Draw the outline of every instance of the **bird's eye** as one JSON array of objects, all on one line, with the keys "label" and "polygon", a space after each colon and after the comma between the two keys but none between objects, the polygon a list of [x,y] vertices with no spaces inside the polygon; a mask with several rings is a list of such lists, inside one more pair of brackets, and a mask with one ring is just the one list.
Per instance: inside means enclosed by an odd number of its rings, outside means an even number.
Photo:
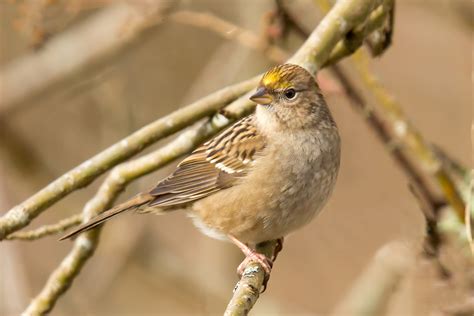
[{"label": "bird's eye", "polygon": [[285,90],[284,94],[287,99],[293,99],[296,95],[296,91],[293,89],[289,89]]}]

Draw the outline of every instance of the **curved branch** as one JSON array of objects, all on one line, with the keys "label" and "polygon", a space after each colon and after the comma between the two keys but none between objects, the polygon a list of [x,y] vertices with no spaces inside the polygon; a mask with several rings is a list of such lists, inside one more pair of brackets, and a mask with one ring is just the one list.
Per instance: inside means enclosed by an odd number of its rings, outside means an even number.
[{"label": "curved branch", "polygon": [[[130,182],[165,165],[175,159],[187,153],[231,122],[219,114],[215,120],[208,121],[190,129],[185,132],[172,142],[156,151],[137,159],[118,166],[112,171],[100,187],[96,195],[87,203],[82,212],[84,223],[94,216],[111,207],[114,201]],[[98,244],[99,238],[99,228],[80,235],[74,242],[73,248],[51,275],[41,292],[34,298],[25,311],[23,315],[43,315],[52,309],[60,296],[68,289],[87,261],[93,254]]]},{"label": "curved branch", "polygon": [[144,127],[63,175],[22,203],[13,208],[0,218],[0,241],[11,233],[28,225],[30,221],[40,214],[47,208],[70,193],[87,185],[99,176],[119,163],[138,153],[155,142],[168,136],[205,117],[214,113],[229,102],[253,88],[260,79],[256,77],[222,89],[208,96],[170,114]]}]

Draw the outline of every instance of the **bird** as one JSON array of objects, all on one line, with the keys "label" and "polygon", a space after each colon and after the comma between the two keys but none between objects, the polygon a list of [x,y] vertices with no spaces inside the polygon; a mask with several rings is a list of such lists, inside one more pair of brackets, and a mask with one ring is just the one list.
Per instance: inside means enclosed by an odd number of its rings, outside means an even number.
[{"label": "bird", "polygon": [[272,240],[278,240],[281,246],[285,236],[307,224],[319,213],[328,200],[335,185],[340,163],[341,148],[338,129],[315,78],[302,66],[287,63],[273,67],[264,74],[250,99],[257,104],[255,112],[237,122],[193,151],[190,155],[180,162],[172,173],[152,188],[102,213],[63,236],[61,240],[67,239],[89,230],[122,213],[132,210],[144,213],[164,214],[174,210],[185,210],[199,229],[205,234],[213,238],[230,241],[243,251],[245,258],[236,271],[241,275],[250,261],[257,261],[269,276],[275,257],[269,258],[255,250],[257,244]]}]

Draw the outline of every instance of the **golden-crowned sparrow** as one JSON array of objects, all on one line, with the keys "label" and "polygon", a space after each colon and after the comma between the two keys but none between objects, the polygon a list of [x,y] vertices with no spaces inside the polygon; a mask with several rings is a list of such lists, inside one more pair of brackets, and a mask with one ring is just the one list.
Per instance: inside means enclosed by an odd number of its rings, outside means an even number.
[{"label": "golden-crowned sparrow", "polygon": [[292,64],[285,64],[273,68],[264,74],[257,90],[251,99],[258,104],[255,114],[242,119],[219,135],[205,143],[180,163],[171,175],[157,184],[151,191],[139,194],[130,200],[104,212],[66,235],[62,239],[70,237],[94,227],[114,216],[130,209],[152,209],[161,214],[174,209],[186,209],[196,225],[207,235],[215,238],[230,240],[243,250],[246,257],[239,270],[250,260],[257,260],[268,273],[272,264],[271,260],[253,250],[255,244],[265,241],[279,239],[306,224],[318,213],[326,202],[334,186],[340,163],[340,140],[337,128],[318,86],[312,75],[303,68]]}]

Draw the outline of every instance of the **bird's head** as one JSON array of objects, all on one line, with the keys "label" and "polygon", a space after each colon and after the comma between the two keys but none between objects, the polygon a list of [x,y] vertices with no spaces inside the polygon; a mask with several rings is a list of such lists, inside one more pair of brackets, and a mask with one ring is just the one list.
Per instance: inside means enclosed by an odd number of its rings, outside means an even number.
[{"label": "bird's head", "polygon": [[266,72],[263,76],[256,91],[250,98],[253,101],[260,105],[257,110],[257,116],[265,116],[278,124],[286,127],[295,128],[305,127],[309,124],[317,123],[321,117],[322,112],[328,112],[324,99],[318,86],[314,78],[307,70],[300,66],[292,64],[284,64],[275,67]]}]

